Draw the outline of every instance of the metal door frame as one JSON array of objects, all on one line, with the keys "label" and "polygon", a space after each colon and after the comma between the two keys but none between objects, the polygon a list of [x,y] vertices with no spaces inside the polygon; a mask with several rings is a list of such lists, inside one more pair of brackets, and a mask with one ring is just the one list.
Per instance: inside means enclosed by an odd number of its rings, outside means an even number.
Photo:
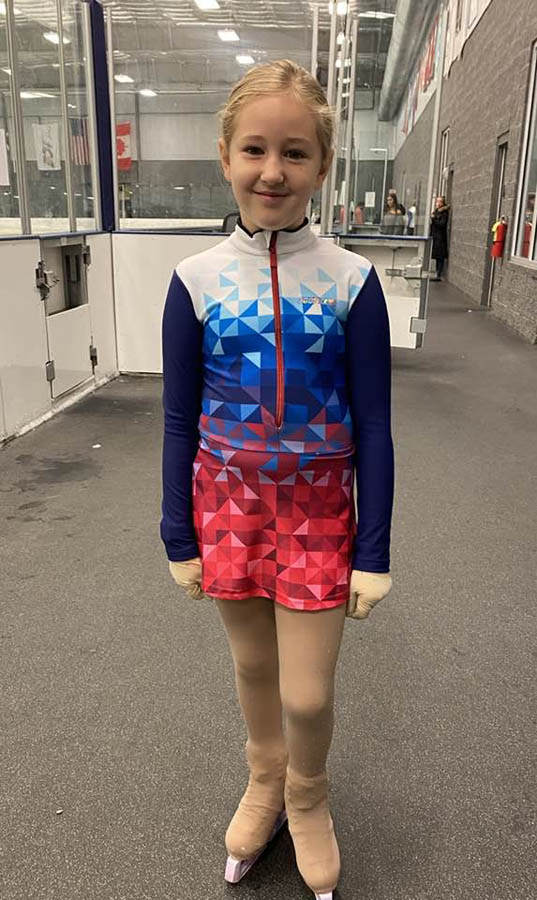
[{"label": "metal door frame", "polygon": [[509,132],[499,137],[497,141],[490,211],[489,230],[487,241],[485,268],[481,301],[481,307],[491,308],[497,260],[490,255],[492,243],[492,226],[499,218],[501,214],[503,196],[505,185],[505,178],[507,155],[509,147]]}]

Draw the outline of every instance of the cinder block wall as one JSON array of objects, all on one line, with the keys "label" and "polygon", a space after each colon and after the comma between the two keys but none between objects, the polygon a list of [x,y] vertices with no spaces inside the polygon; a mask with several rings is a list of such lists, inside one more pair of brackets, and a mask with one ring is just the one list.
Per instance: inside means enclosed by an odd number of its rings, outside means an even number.
[{"label": "cinder block wall", "polygon": [[516,211],[516,194],[518,185],[533,43],[537,40],[537,0],[494,0],[465,45],[462,58],[453,63],[448,80],[444,80],[441,110],[441,130],[451,127],[449,158],[454,167],[451,249],[448,278],[451,282],[479,303],[482,297],[487,251],[495,161],[498,138],[507,133],[509,144],[505,180],[506,203],[510,224],[508,246],[505,261],[498,265],[492,304],[492,313],[532,343],[537,343],[537,264],[531,266],[511,261],[510,254]]},{"label": "cinder block wall", "polygon": [[[419,223],[422,227],[429,210],[427,208],[427,191],[435,105],[435,97],[432,97],[414,129],[403,145],[394,162],[394,170],[393,183],[401,199],[407,207],[419,198],[418,213]],[[403,197],[403,184],[407,186]]]}]

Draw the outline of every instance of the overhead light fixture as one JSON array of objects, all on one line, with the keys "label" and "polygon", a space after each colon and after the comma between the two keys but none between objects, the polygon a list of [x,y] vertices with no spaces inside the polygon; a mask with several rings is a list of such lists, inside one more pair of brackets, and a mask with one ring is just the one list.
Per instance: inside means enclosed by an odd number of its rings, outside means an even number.
[{"label": "overhead light fixture", "polygon": [[[4,2],[0,2],[0,15],[6,16],[7,12],[6,9],[6,5]],[[14,7],[13,11],[15,15],[20,15],[23,13],[19,9]]]},{"label": "overhead light fixture", "polygon": [[114,79],[119,83],[134,83],[134,79],[129,76],[125,74],[118,74],[114,75]]},{"label": "overhead light fixture", "polygon": [[340,31],[337,36],[337,45],[340,46],[344,43],[345,37],[344,32]]},{"label": "overhead light fixture", "polygon": [[250,55],[247,54],[243,55],[240,54],[236,56],[236,61],[241,65],[253,65],[255,62],[254,58]]},{"label": "overhead light fixture", "polygon": [[[46,40],[54,44],[59,45],[60,41],[59,33],[55,32],[46,32],[42,34]],[[69,44],[72,42],[68,38],[64,36],[63,39],[63,44]]]},{"label": "overhead light fixture", "polygon": [[239,41],[240,39],[238,35],[235,30],[231,29],[223,29],[217,31],[218,36],[222,41],[227,42]]},{"label": "overhead light fixture", "polygon": [[345,78],[343,78],[342,83],[345,84],[350,84],[351,82],[351,78],[349,77]]},{"label": "overhead light fixture", "polygon": [[[340,0],[336,4],[336,11],[337,15],[346,15],[348,8],[348,3],[344,0]],[[329,12],[331,16],[334,9],[334,3],[330,1],[329,6]]]},{"label": "overhead light fixture", "polygon": [[12,74],[12,72],[10,68],[2,68],[1,71],[2,71],[8,75],[11,76]]},{"label": "overhead light fixture", "polygon": [[184,186],[174,186],[174,190],[181,191],[183,191],[185,189]]},{"label": "overhead light fixture", "polygon": [[367,11],[359,13],[359,18],[368,18],[380,20],[395,18],[395,13],[382,12],[378,11]]},{"label": "overhead light fixture", "polygon": [[215,0],[194,0],[199,9],[203,11],[217,10],[220,9],[219,3]]},{"label": "overhead light fixture", "polygon": [[145,97],[156,97],[158,93],[151,89],[141,89],[140,91],[139,89],[139,94]]},{"label": "overhead light fixture", "polygon": [[55,95],[48,93],[36,91],[21,91],[19,96],[23,99],[40,99],[45,98],[54,99]]}]

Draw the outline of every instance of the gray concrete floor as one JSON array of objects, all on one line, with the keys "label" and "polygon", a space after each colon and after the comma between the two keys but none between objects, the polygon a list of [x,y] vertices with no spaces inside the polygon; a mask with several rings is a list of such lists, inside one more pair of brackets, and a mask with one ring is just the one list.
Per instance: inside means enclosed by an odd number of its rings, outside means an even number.
[{"label": "gray concrete floor", "polygon": [[[223,883],[224,831],[245,783],[244,739],[225,636],[213,605],[189,600],[171,584],[158,535],[161,422],[159,378],[120,378],[62,415],[0,450],[0,597],[1,761],[0,896],[6,900],[207,900],[214,898],[312,898],[296,871],[289,835],[284,832],[238,888]],[[339,900],[534,900],[537,896],[537,819],[536,404],[536,351],[445,285],[433,285],[427,346],[420,352],[394,352],[394,429],[397,457],[397,490],[393,534],[394,591],[366,623],[347,621],[338,677],[338,716],[330,763],[333,811],[344,861]]]}]

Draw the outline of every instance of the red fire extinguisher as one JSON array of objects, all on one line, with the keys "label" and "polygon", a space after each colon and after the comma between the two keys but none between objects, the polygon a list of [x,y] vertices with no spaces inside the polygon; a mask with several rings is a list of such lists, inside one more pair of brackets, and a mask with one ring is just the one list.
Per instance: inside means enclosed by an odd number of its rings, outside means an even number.
[{"label": "red fire extinguisher", "polygon": [[505,249],[505,245],[507,233],[507,221],[505,217],[502,217],[500,221],[495,222],[492,228],[493,237],[493,241],[491,249],[491,258],[503,258]]}]

